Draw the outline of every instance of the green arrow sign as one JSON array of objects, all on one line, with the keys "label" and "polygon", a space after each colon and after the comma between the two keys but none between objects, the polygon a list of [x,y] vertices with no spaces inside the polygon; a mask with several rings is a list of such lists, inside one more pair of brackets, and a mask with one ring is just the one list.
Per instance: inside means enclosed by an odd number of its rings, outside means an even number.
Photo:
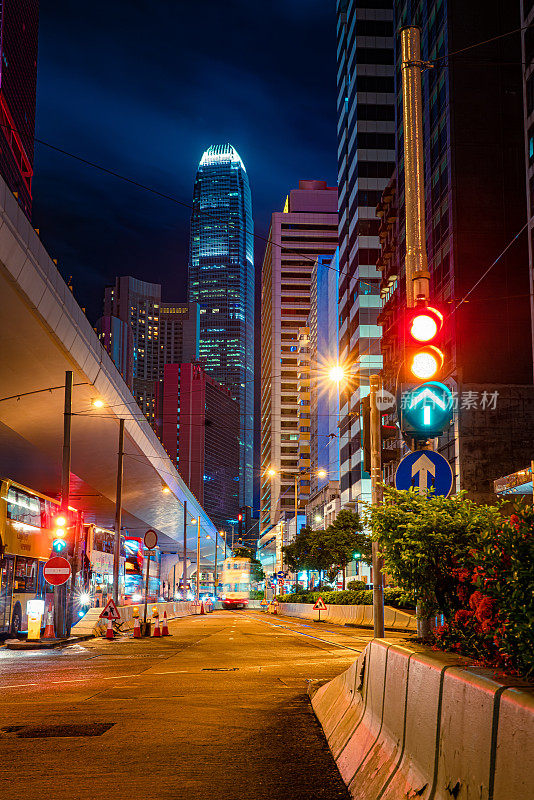
[{"label": "green arrow sign", "polygon": [[446,386],[439,382],[430,381],[419,385],[409,391],[402,394],[399,417],[402,431],[420,437],[426,438],[441,435],[448,426],[452,418],[454,407],[452,391]]}]

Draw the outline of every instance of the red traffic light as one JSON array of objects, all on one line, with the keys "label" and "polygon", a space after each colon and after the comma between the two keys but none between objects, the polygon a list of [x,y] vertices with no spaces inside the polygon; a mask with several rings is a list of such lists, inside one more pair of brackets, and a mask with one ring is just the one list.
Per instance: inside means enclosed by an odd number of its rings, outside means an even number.
[{"label": "red traffic light", "polygon": [[436,344],[442,329],[444,318],[442,313],[434,307],[427,306],[419,308],[413,311],[408,319],[407,334],[409,347],[407,353],[407,362],[408,374],[420,380],[427,381],[437,377],[444,364],[444,355],[442,351]]},{"label": "red traffic light", "polygon": [[240,514],[238,514],[238,521],[241,522],[243,518],[243,516],[240,512]]},{"label": "red traffic light", "polygon": [[423,307],[413,313],[409,321],[409,334],[413,340],[423,343],[429,343],[435,338],[440,331],[443,325],[443,316],[440,311],[432,307]]}]

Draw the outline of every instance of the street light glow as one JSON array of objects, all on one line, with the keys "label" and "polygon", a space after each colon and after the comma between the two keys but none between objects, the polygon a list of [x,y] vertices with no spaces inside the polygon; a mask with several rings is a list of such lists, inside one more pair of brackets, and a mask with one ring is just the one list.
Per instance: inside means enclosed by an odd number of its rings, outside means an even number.
[{"label": "street light glow", "polygon": [[340,382],[344,378],[345,374],[343,367],[338,364],[330,369],[329,374],[329,378],[334,382]]},{"label": "street light glow", "polygon": [[320,469],[317,474],[318,476],[318,477],[322,478],[326,477],[327,474],[325,470],[324,469]]},{"label": "street light glow", "polygon": [[267,470],[267,475],[270,477],[274,477],[276,474],[276,470],[272,467]]},{"label": "street light glow", "polygon": [[93,399],[92,402],[93,407],[98,408],[102,408],[104,405],[104,401],[101,399],[100,399],[96,398],[98,399]]},{"label": "street light glow", "polygon": [[171,490],[170,489],[168,486],[163,486],[162,489],[162,493],[167,494],[169,494]]}]

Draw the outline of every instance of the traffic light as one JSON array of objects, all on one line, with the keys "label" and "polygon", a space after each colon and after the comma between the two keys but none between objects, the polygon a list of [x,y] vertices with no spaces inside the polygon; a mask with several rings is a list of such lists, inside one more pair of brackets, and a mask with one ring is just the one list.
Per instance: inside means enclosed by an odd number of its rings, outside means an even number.
[{"label": "traffic light", "polygon": [[441,337],[444,319],[442,314],[438,309],[428,306],[422,306],[411,312],[407,319],[406,332],[405,365],[404,376],[405,381],[427,381],[439,379],[443,369],[445,358],[441,343]]},{"label": "traffic light", "polygon": [[240,512],[238,515],[238,538],[241,539],[243,534],[243,514]]},{"label": "traffic light", "polygon": [[400,435],[399,429],[396,423],[390,421],[390,413],[381,413],[381,453],[382,465],[388,464],[398,460],[399,456],[399,446],[398,442]]},{"label": "traffic light", "polygon": [[52,549],[56,555],[66,555],[67,547],[67,530],[68,520],[66,515],[59,515],[53,519],[53,534],[54,536],[52,544]]}]

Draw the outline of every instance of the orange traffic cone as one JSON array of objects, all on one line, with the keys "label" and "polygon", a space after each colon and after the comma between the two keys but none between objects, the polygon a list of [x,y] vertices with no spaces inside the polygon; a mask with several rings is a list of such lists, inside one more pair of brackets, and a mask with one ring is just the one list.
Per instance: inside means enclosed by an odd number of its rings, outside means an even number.
[{"label": "orange traffic cone", "polygon": [[135,617],[134,620],[134,624],[133,637],[136,638],[141,638],[141,633],[140,622],[139,617]]},{"label": "orange traffic cone", "polygon": [[153,633],[153,637],[160,637],[161,635],[159,620],[159,616],[155,616],[155,624]]},{"label": "orange traffic cone", "polygon": [[205,614],[204,603],[202,600],[201,605],[200,614],[203,615]]},{"label": "orange traffic cone", "polygon": [[108,618],[107,630],[106,631],[106,636],[105,638],[109,640],[113,640],[114,638],[114,633],[112,625],[112,619]]},{"label": "orange traffic cone", "polygon": [[52,639],[56,638],[54,628],[52,608],[51,603],[48,608],[46,625],[42,639]]},{"label": "orange traffic cone", "polygon": [[164,611],[164,614],[162,623],[161,636],[169,636],[168,624],[166,611]]}]

